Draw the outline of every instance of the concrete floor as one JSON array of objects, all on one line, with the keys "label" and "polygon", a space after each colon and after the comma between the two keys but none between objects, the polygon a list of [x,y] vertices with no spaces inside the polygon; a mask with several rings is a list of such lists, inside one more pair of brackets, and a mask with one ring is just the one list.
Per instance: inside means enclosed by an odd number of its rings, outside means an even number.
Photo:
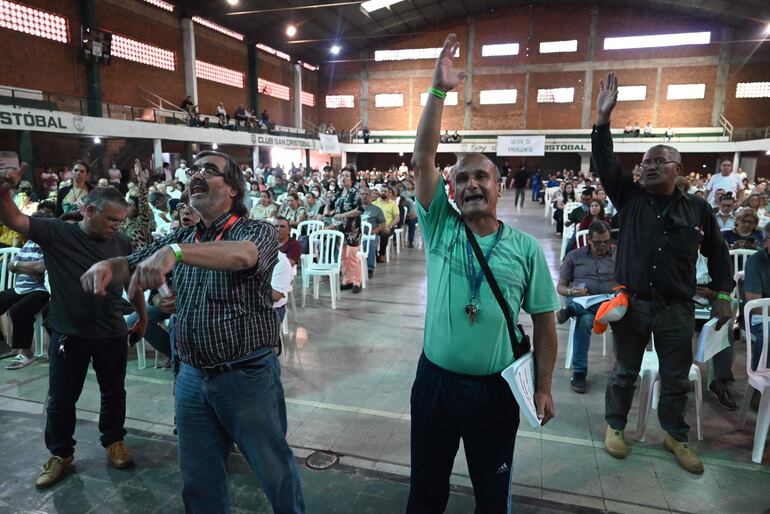
[{"label": "concrete floor", "polygon": [[[404,509],[409,468],[409,394],[421,345],[426,295],[423,251],[407,248],[389,263],[379,265],[368,288],[355,296],[346,290],[336,312],[330,309],[328,287],[290,318],[290,331],[281,357],[289,420],[288,440],[301,460],[314,450],[329,450],[342,455],[339,466],[321,473],[302,467],[309,512],[354,512],[395,513]],[[513,471],[516,512],[702,512],[729,513],[770,512],[770,452],[766,452],[764,466],[750,462],[755,414],[750,414],[746,430],[737,430],[737,414],[720,410],[708,394],[704,395],[703,430],[705,441],[692,443],[705,459],[706,471],[700,478],[683,471],[662,447],[663,434],[653,412],[645,442],[635,441],[636,403],[630,415],[628,438],[633,442],[631,456],[623,462],[610,458],[603,449],[604,424],[603,413],[604,386],[613,362],[611,355],[601,356],[601,339],[595,336],[589,359],[589,392],[581,396],[569,390],[570,371],[563,368],[568,325],[559,328],[560,351],[553,384],[557,416],[541,431],[519,429]],[[34,476],[47,455],[42,439],[43,409],[47,387],[47,364],[43,361],[20,371],[0,370],[0,424],[3,428],[0,467],[0,512],[176,512],[181,509],[172,426],[171,373],[164,370],[138,370],[132,355],[127,376],[129,444],[140,466],[127,473],[105,467],[93,424],[97,417],[99,397],[94,375],[90,375],[79,403],[77,472],[54,489],[40,493],[33,488]],[[556,277],[558,273],[559,240],[539,204],[528,201],[522,213],[514,212],[511,193],[505,193],[498,213],[504,221],[539,238]],[[246,466],[237,458],[233,460],[231,491],[233,512],[270,512]],[[455,489],[447,512],[472,512],[472,504],[465,460],[461,447],[452,478]],[[741,343],[735,365],[734,397],[740,400],[745,384],[745,355]],[[687,420],[695,427],[694,398],[691,394]],[[532,326],[524,315],[524,326]]]}]

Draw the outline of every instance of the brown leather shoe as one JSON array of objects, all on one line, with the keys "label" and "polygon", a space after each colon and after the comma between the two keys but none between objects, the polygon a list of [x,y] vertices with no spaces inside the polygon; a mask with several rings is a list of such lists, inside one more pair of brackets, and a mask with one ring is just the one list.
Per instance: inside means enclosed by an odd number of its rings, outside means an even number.
[{"label": "brown leather shoe", "polygon": [[624,430],[616,430],[609,426],[608,426],[606,431],[605,442],[605,448],[610,455],[618,459],[623,459],[627,457],[628,453],[628,448],[624,436]]},{"label": "brown leather shoe", "polygon": [[128,450],[122,441],[117,441],[106,448],[107,457],[111,465],[116,469],[124,469],[133,466],[134,464],[133,458]]},{"label": "brown leather shoe", "polygon": [[36,487],[40,489],[44,489],[52,486],[58,482],[63,478],[64,472],[74,460],[74,456],[63,458],[52,455],[42,467],[42,469],[36,481]]},{"label": "brown leather shoe", "polygon": [[681,442],[674,439],[671,435],[667,435],[664,440],[664,448],[668,451],[674,454],[681,467],[694,474],[703,474],[704,468],[702,461],[695,451],[685,442]]}]

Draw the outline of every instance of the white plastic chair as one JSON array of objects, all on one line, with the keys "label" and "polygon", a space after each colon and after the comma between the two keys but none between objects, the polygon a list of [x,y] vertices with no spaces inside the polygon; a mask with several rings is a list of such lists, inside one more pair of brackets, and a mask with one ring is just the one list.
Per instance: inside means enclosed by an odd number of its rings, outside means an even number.
[{"label": "white plastic chair", "polygon": [[560,255],[560,260],[563,260],[566,253],[566,249],[570,240],[576,229],[575,224],[567,225],[566,223],[570,213],[581,205],[579,202],[569,202],[564,207],[563,218],[564,222],[561,248]]},{"label": "white plastic chair", "polygon": [[403,227],[394,229],[394,236],[393,238],[395,242],[396,254],[400,253],[404,242],[405,231]]},{"label": "white plastic chair", "polygon": [[[300,222],[297,227],[291,230],[291,235],[297,240],[304,230],[304,233],[308,236],[316,231],[325,229],[322,221],[316,220],[305,220],[307,221]],[[314,253],[312,246],[308,245],[309,249],[307,254],[302,254],[300,258],[301,271],[304,277],[304,270],[313,259]]]},{"label": "white plastic chair", "polygon": [[[639,410],[637,422],[637,431],[640,441],[644,441],[650,410],[657,409],[660,388],[659,363],[658,357],[654,347],[654,338],[652,338],[652,350],[645,350],[639,373],[640,380],[639,395]],[[689,382],[694,384],[696,415],[696,434],[699,441],[703,440],[702,433],[702,382],[700,368],[692,363],[688,376]]]},{"label": "white plastic chair", "polygon": [[368,260],[369,246],[376,236],[372,236],[372,224],[366,221],[362,221],[361,225],[362,235],[358,253],[361,270],[361,288],[367,288],[368,272]]},{"label": "white plastic chair", "polygon": [[583,229],[585,230],[579,230],[576,234],[577,248],[581,248],[587,246],[588,236],[589,230],[587,229]]},{"label": "white plastic chair", "polygon": [[[729,251],[729,253],[733,260],[733,272],[737,275],[742,278],[742,274],[745,268],[745,264],[748,257],[756,253],[756,250],[742,249],[733,249]],[[737,277],[736,280],[736,285],[732,295],[737,298],[739,295],[739,287]]]},{"label": "white plastic chair", "polygon": [[554,212],[553,202],[555,202],[561,193],[560,188],[557,186],[554,187],[546,188],[544,196],[544,204],[545,212],[544,216],[547,217],[551,216],[551,224],[556,223],[552,216]]},{"label": "white plastic chair", "polygon": [[[574,333],[576,326],[576,318],[570,318],[570,324],[567,347],[566,350],[565,365],[565,369],[571,369],[571,364],[573,353],[573,341]],[[603,341],[602,348],[602,356],[607,356],[607,330],[602,334]],[[610,330],[609,326],[608,330]]]},{"label": "white plastic chair", "polygon": [[20,249],[15,247],[0,248],[0,292],[14,287],[15,281],[15,274],[10,271],[10,265],[12,261],[19,252]]},{"label": "white plastic chair", "polygon": [[343,233],[335,230],[316,230],[310,237],[309,242],[312,249],[317,252],[316,262],[308,262],[306,270],[303,270],[303,308],[306,303],[306,294],[310,277],[314,277],[314,300],[319,298],[319,281],[320,277],[325,276],[329,278],[330,286],[332,309],[336,309],[337,296],[341,296],[339,275],[341,270],[341,262],[344,237]]},{"label": "white plastic chair", "polygon": [[[770,370],[767,366],[768,350],[768,342],[770,338],[768,323],[770,319],[768,312],[770,305],[770,297],[748,301],[744,307],[744,318],[747,342],[746,358],[747,376],[747,385],[741,405],[739,416],[739,427],[744,428],[752,393],[756,389],[760,394],[760,402],[757,416],[752,457],[753,462],[761,464],[764,449],[770,425]],[[751,311],[761,309],[762,337],[762,348],[756,370],[752,370],[753,350],[751,342]]]}]

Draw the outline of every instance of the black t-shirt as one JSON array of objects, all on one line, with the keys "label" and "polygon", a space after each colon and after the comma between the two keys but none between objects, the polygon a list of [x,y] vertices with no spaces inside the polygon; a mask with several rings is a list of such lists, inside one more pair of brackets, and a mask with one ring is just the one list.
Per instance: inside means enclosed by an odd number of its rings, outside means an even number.
[{"label": "black t-shirt", "polygon": [[529,177],[526,170],[521,169],[516,172],[514,179],[514,188],[525,188]]},{"label": "black t-shirt", "polygon": [[49,306],[48,321],[50,328],[57,333],[91,339],[110,338],[127,335],[128,329],[123,317],[123,307],[126,303],[122,296],[122,286],[109,286],[106,298],[84,292],[79,279],[95,262],[111,258],[130,255],[131,245],[129,238],[120,232],[108,240],[99,240],[88,237],[77,224],[54,219],[30,218],[29,238],[37,243],[43,251],[52,294]]}]

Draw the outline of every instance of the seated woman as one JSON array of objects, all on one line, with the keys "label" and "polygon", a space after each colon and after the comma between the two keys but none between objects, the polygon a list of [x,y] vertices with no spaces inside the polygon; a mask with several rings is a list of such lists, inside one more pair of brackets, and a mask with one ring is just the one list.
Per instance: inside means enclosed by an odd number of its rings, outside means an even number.
[{"label": "seated woman", "polygon": [[574,187],[570,182],[563,182],[564,186],[563,186],[561,198],[558,198],[554,203],[554,212],[553,217],[557,222],[557,226],[556,231],[557,235],[561,235],[563,231],[564,206],[568,203],[576,201]]},{"label": "seated woman", "polygon": [[[598,200],[592,200],[589,205],[589,211],[588,215],[584,216],[577,228],[576,233],[583,230],[588,230],[589,226],[595,221],[602,221],[611,226],[610,218],[605,213],[604,205]],[[578,240],[576,248],[582,246]]]},{"label": "seated woman", "polygon": [[296,192],[290,192],[287,197],[285,207],[281,212],[281,216],[287,219],[291,228],[296,228],[299,224],[307,219],[307,211]]},{"label": "seated woman", "polygon": [[265,190],[261,192],[260,201],[254,205],[250,215],[251,219],[260,220],[270,220],[276,217],[277,213],[277,207],[273,201],[273,197],[270,190]]},{"label": "seated woman", "polygon": [[732,230],[723,232],[723,236],[730,249],[743,249],[758,250],[762,245],[762,235],[756,228],[759,221],[757,214],[750,208],[746,207],[739,210],[735,216],[734,228]]}]

